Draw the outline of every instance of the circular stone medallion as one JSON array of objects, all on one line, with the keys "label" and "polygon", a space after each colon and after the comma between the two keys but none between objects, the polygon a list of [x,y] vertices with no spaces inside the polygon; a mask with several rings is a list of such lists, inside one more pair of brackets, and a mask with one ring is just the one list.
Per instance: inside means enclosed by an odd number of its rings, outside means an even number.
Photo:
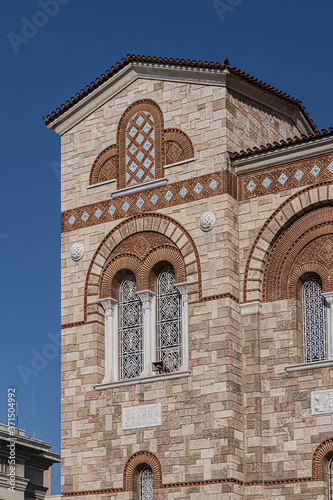
[{"label": "circular stone medallion", "polygon": [[84,247],[82,243],[74,243],[71,247],[70,251],[71,259],[74,261],[78,261],[82,258],[84,251]]},{"label": "circular stone medallion", "polygon": [[211,230],[214,226],[216,221],[215,215],[211,212],[205,212],[201,215],[199,225],[201,230],[206,232]]}]

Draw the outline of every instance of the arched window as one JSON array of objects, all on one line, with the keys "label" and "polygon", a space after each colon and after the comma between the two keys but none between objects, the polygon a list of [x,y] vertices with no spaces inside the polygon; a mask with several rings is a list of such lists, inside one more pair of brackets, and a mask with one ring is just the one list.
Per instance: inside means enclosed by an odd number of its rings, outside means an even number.
[{"label": "arched window", "polygon": [[126,129],[126,186],[128,186],[143,182],[150,181],[155,179],[155,123],[152,115],[146,111],[138,111],[129,120]]},{"label": "arched window", "polygon": [[333,458],[331,458],[328,462],[328,481],[329,495],[329,499],[332,500],[333,500]]},{"label": "arched window", "polygon": [[303,287],[302,306],[303,304],[303,324],[304,346],[304,362],[312,362],[327,359],[327,354],[328,350],[327,343],[326,306],[326,301],[322,293],[322,283],[319,277],[312,277],[304,282]]},{"label": "arched window", "polygon": [[136,292],[136,280],[134,275],[130,275],[122,281],[120,288],[119,313],[119,357],[120,379],[127,379],[139,377],[141,373],[143,364],[143,346],[142,323],[142,304],[140,299]]},{"label": "arched window", "polygon": [[165,371],[170,372],[179,370],[182,362],[182,347],[181,336],[182,314],[181,308],[182,302],[179,290],[175,287],[175,274],[173,268],[166,268],[158,275],[157,286],[157,352],[158,360],[163,362]]},{"label": "arched window", "polygon": [[153,476],[152,469],[148,466],[147,466],[141,471],[140,476],[140,500],[153,500]]}]

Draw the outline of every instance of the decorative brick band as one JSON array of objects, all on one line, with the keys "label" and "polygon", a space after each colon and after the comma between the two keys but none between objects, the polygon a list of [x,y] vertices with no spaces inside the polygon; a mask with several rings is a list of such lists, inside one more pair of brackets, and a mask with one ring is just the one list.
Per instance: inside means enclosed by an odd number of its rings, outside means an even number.
[{"label": "decorative brick band", "polygon": [[[311,482],[321,480],[313,477],[304,477],[300,478],[292,478],[276,480],[269,480],[245,482],[234,478],[225,478],[208,480],[161,484],[159,489],[170,489],[186,487],[196,487],[217,484],[235,484],[246,487],[257,486],[275,486],[286,484]],[[63,497],[84,496],[111,493],[118,493],[128,491],[121,488],[109,489],[91,490],[62,493]]]},{"label": "decorative brick band", "polygon": [[228,483],[232,483],[244,486],[254,486],[256,485],[269,486],[317,481],[326,481],[326,471],[329,459],[333,457],[333,438],[328,438],[319,445],[314,452],[312,462],[312,477],[291,478],[272,480],[251,481],[247,482],[233,478],[224,478],[208,480],[180,482],[162,484],[162,468],[160,462],[156,456],[150,452],[146,451],[141,451],[136,453],[129,458],[124,469],[124,483],[123,488],[109,488],[105,489],[62,493],[63,497],[92,495],[128,491],[135,491],[135,485],[133,485],[133,479],[136,471],[140,465],[149,465],[153,473],[154,489],[166,489]]},{"label": "decorative brick band", "polygon": [[296,161],[286,164],[269,168],[239,176],[238,183],[239,200],[245,200],[265,195],[314,184],[315,183],[329,181],[333,179],[333,153],[326,154]]},{"label": "decorative brick band", "polygon": [[150,189],[118,198],[111,199],[65,211],[62,214],[61,230],[63,233],[108,222],[135,216],[165,208],[179,205],[227,193],[236,199],[237,193],[236,177],[226,170],[221,172],[217,172],[197,177],[155,188]]}]

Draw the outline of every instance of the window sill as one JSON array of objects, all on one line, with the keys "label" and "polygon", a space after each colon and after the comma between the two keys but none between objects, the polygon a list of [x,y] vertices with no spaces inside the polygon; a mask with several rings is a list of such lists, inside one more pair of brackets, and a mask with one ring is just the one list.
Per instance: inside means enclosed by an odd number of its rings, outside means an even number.
[{"label": "window sill", "polygon": [[166,185],[168,179],[164,178],[159,178],[161,179],[156,179],[151,181],[145,182],[117,190],[111,193],[111,198],[116,198],[134,193],[150,189],[153,189],[162,186]]},{"label": "window sill", "polygon": [[195,158],[190,158],[192,159],[189,159],[174,163],[166,165],[164,165],[163,169],[170,168],[176,166],[181,165],[195,161]]},{"label": "window sill", "polygon": [[329,367],[333,366],[333,359],[328,359],[326,360],[318,361],[299,364],[292,365],[288,365],[284,368],[286,372],[292,372],[322,368]]},{"label": "window sill", "polygon": [[145,383],[157,382],[165,380],[169,380],[181,378],[189,376],[190,372],[191,371],[188,370],[166,374],[157,375],[145,377],[134,379],[128,379],[120,381],[103,383],[94,386],[94,390],[99,390],[110,389],[118,387],[128,386],[140,384]]},{"label": "window sill", "polygon": [[112,179],[102,182],[94,184],[87,186],[87,189],[89,189],[105,185],[116,182],[116,179]]}]

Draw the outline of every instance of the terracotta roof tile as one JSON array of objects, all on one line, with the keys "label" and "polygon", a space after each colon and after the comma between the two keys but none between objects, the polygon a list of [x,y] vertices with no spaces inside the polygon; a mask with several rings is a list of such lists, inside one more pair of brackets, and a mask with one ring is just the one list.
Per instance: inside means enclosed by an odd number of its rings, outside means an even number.
[{"label": "terracotta roof tile", "polygon": [[230,66],[228,59],[225,59],[224,63],[203,61],[190,60],[151,56],[139,55],[132,55],[128,54],[126,58],[122,58],[121,62],[117,62],[115,66],[111,66],[110,70],[107,70],[79,92],[77,93],[54,111],[53,111],[44,118],[46,126],[60,116],[105,82],[127,65],[133,62],[155,63],[181,66],[188,67],[197,67],[222,70],[227,68],[231,73],[236,75],[298,106],[305,116],[313,131],[316,131],[316,127],[306,110],[301,101],[254,77],[234,67]]},{"label": "terracotta roof tile", "polygon": [[245,151],[242,150],[238,152],[229,152],[229,156],[234,159],[244,158],[255,154],[268,152],[273,150],[277,150],[287,146],[290,146],[311,141],[316,139],[325,137],[329,136],[333,136],[333,127],[329,127],[329,130],[323,129],[320,131],[316,131],[307,135],[303,135],[299,137],[290,138],[282,141],[278,142],[269,143],[263,146],[257,147],[252,148]]}]

